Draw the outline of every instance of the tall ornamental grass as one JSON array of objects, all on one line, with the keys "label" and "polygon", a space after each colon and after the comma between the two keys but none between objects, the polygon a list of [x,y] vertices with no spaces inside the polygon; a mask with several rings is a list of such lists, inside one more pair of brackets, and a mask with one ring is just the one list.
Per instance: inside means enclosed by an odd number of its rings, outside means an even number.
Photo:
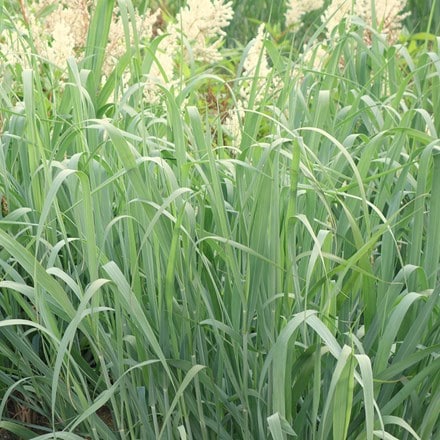
[{"label": "tall ornamental grass", "polygon": [[[255,70],[245,70],[252,44],[205,69],[181,58],[181,82],[169,88],[159,84],[160,102],[146,100],[144,79],[154,63],[160,35],[144,48],[129,46],[108,77],[102,76],[113,1],[98,0],[91,19],[84,57],[78,61],[70,57],[62,74],[33,53],[24,36],[20,41],[28,52],[27,65],[3,72],[1,87],[0,192],[2,199],[0,233],[0,435],[25,439],[273,439],[434,440],[440,437],[440,329],[439,325],[440,183],[440,39],[432,35],[424,44],[388,44],[383,35],[353,19],[351,28],[335,28],[322,53],[312,38],[303,55],[296,57],[266,37]],[[138,37],[129,19],[133,6],[124,0],[121,15],[128,36]],[[235,112],[239,115],[239,136],[232,136],[224,121]],[[5,8],[1,25],[8,33],[14,30]],[[246,105],[239,106],[244,86],[248,92]],[[267,52],[269,69],[260,82]]]}]

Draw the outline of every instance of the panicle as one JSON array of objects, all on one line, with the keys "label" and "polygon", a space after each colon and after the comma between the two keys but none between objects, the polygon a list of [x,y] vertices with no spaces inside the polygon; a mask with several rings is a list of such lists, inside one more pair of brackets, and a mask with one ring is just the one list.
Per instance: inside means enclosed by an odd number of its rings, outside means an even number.
[{"label": "panicle", "polygon": [[[222,0],[188,0],[178,13],[176,19],[169,23],[164,32],[157,25],[162,18],[159,7],[153,13],[149,8],[141,14],[136,10],[131,28],[136,29],[140,42],[148,44],[157,35],[162,34],[163,38],[155,55],[155,59],[148,77],[163,83],[172,83],[175,69],[181,60],[188,61],[189,55],[186,49],[189,45],[193,60],[211,63],[222,59],[219,49],[223,43],[225,32],[224,28],[228,26],[233,17],[232,1]],[[23,12],[23,18],[26,23],[25,32],[31,38],[36,51],[43,59],[62,69],[66,67],[66,58],[81,56],[85,47],[90,20],[90,11],[93,5],[93,0],[33,0],[30,4],[29,9]],[[133,32],[129,42],[127,42],[122,18],[116,7],[111,24],[103,69],[104,75],[108,77],[119,59],[125,52],[128,46],[134,43]],[[20,39],[17,27],[1,33],[0,45],[3,55],[3,63],[23,64],[25,56],[20,51]]]},{"label": "panicle", "polygon": [[226,2],[223,0],[188,0],[187,5],[181,8],[176,17],[176,22],[168,25],[167,32],[171,38],[168,44],[172,43],[168,51],[172,50],[177,51],[185,47],[181,39],[186,39],[191,45],[193,56],[196,61],[210,62],[214,62],[221,59],[219,48],[223,42],[223,38],[225,34],[224,28],[228,26],[233,17],[232,1]]},{"label": "panicle", "polygon": [[187,46],[190,47],[192,59],[209,64],[221,60],[219,49],[222,44],[225,33],[224,28],[228,26],[233,17],[232,1],[226,2],[222,0],[188,0],[187,5],[180,8],[175,20],[169,23],[164,31],[158,28],[157,33],[163,38],[155,51],[155,59],[145,80],[144,96],[152,103],[158,103],[160,94],[160,86],[170,89],[177,84],[176,68],[182,56],[182,61],[188,61],[189,57]]},{"label": "panicle", "polygon": [[397,40],[398,35],[402,29],[404,19],[411,13],[407,12],[403,12],[406,6],[406,0],[375,0],[374,5],[374,12],[371,4],[371,0],[358,0],[357,5],[357,9],[360,11],[359,16],[369,25],[373,27],[377,26],[377,29],[384,34],[386,34],[390,42]]},{"label": "panicle", "polygon": [[285,15],[285,21],[287,27],[295,27],[299,26],[304,15],[309,12],[322,8],[324,4],[324,0],[290,0],[287,5],[287,9]]},{"label": "panicle", "polygon": [[247,54],[243,65],[245,72],[249,75],[255,74],[258,68],[258,76],[265,78],[269,74],[270,70],[267,60],[267,53],[264,47],[265,35],[265,25],[264,23],[259,26],[256,37],[251,41],[251,45]]},{"label": "panicle", "polygon": [[[345,19],[348,27],[350,24],[350,20],[352,13],[363,19],[367,25],[377,29],[381,32],[387,35],[388,39],[391,43],[397,39],[398,35],[402,29],[403,21],[410,13],[402,13],[406,5],[406,0],[334,0],[327,8],[322,17],[323,22],[327,29],[327,38],[330,39],[333,30]],[[365,38],[368,40],[368,33]]]},{"label": "panicle", "polygon": [[[90,0],[78,0],[55,2],[53,1],[43,0],[33,6],[28,17],[30,32],[34,42],[37,52],[41,55],[48,61],[60,67],[64,67],[68,57],[75,56],[78,50],[84,47],[90,18],[89,12]],[[54,8],[49,14],[41,16],[41,11],[48,6]]]},{"label": "panicle", "polygon": [[264,97],[267,93],[271,94],[280,88],[281,84],[278,78],[273,75],[272,68],[269,66],[267,58],[267,51],[264,46],[264,42],[266,38],[265,25],[264,23],[259,26],[256,37],[249,43],[249,49],[243,64],[243,77],[240,83],[239,92],[233,111],[229,111],[227,116],[223,124],[223,127],[237,146],[241,143],[241,128],[246,110],[250,105],[251,98],[253,98],[252,108],[254,108],[261,104]]},{"label": "panicle", "polygon": [[[104,63],[103,70],[105,75],[107,76],[111,73],[119,58],[126,52],[126,43],[123,23],[119,14],[118,16],[117,9],[113,15],[113,19],[110,27],[109,38],[106,50],[107,54]],[[161,12],[158,8],[154,13],[148,8],[142,15],[135,11],[134,19],[134,23],[131,24],[143,41],[149,41],[152,39],[154,31],[154,27],[159,18]],[[133,34],[132,33],[130,40],[131,46],[134,42]]]}]

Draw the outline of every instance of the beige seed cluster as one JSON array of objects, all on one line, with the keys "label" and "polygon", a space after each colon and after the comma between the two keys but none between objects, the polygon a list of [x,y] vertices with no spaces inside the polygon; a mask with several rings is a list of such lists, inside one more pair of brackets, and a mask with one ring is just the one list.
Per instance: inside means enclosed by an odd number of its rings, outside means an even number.
[{"label": "beige seed cluster", "polygon": [[[402,12],[406,5],[406,0],[376,0],[374,3],[374,14],[371,0],[333,0],[323,13],[322,20],[326,27],[327,31],[327,38],[330,38],[332,31],[345,19],[349,25],[350,17],[354,14],[363,19],[368,26],[376,25],[379,30],[388,36],[391,42],[395,40],[402,27],[402,23],[407,14]],[[294,29],[301,24],[304,14],[320,9],[324,6],[323,0],[288,0],[285,18],[286,26]]]}]

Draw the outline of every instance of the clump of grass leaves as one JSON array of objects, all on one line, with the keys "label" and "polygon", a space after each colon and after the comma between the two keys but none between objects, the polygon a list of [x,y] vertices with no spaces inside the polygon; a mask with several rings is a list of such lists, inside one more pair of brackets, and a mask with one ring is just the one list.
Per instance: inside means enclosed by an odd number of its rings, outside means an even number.
[{"label": "clump of grass leaves", "polygon": [[[222,82],[216,75],[199,75],[178,95],[166,94],[165,107],[151,109],[134,86],[122,91],[120,72],[126,67],[136,70],[148,65],[138,51],[122,59],[113,76],[99,88],[105,35],[101,34],[111,16],[110,2],[98,1],[83,65],[69,61],[66,85],[51,90],[39,67],[22,71],[20,92],[3,82],[1,92],[0,190],[3,198],[0,230],[0,428],[22,438],[97,439],[266,439],[434,439],[439,437],[440,390],[439,263],[440,245],[440,40],[434,39],[410,53],[405,45],[390,47],[372,32],[369,46],[362,39],[362,28],[335,36],[329,57],[319,71],[269,46],[273,64],[285,85],[279,97],[267,96],[260,108],[246,112],[240,149],[231,153],[218,120],[204,117],[203,109],[182,102],[199,103],[198,88],[205,80]],[[38,415],[30,419],[16,417],[10,407]]]}]

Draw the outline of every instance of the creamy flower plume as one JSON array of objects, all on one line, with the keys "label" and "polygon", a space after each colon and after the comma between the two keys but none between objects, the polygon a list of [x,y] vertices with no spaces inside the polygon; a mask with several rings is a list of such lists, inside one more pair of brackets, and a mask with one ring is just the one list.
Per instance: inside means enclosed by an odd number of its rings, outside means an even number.
[{"label": "creamy flower plume", "polygon": [[287,9],[285,17],[286,26],[290,27],[294,27],[300,25],[304,14],[321,8],[324,4],[324,0],[290,0],[287,5]]},{"label": "creamy flower plume", "polygon": [[187,5],[181,8],[176,17],[176,22],[171,24],[167,27],[167,31],[170,35],[174,44],[173,48],[177,51],[184,44],[178,44],[183,37],[190,43],[192,50],[194,59],[199,61],[212,62],[220,60],[221,56],[218,49],[223,42],[223,38],[225,34],[224,28],[228,26],[233,17],[232,2],[224,2],[224,0],[188,0]]},{"label": "creamy flower plume", "polygon": [[39,20],[42,21],[47,35],[49,34],[53,39],[57,38],[61,38],[60,33],[60,28],[59,24],[62,23],[66,33],[71,33],[75,48],[80,48],[84,46],[87,35],[90,18],[89,8],[91,7],[91,0],[74,0],[57,2],[45,0],[44,2],[40,2],[40,6],[49,6],[52,8],[56,5],[52,12],[43,19]]},{"label": "creamy flower plume", "polygon": [[240,91],[242,101],[245,107],[248,105],[254,81],[257,80],[257,88],[258,92],[255,97],[255,103],[258,104],[262,98],[262,94],[266,86],[267,80],[271,73],[271,69],[268,64],[267,57],[267,52],[264,46],[264,42],[266,37],[265,32],[265,25],[263,22],[258,29],[257,36],[251,41],[251,45],[244,61],[243,66],[243,73],[244,79]]},{"label": "creamy flower plume", "polygon": [[254,75],[258,69],[259,76],[265,78],[269,74],[270,70],[267,60],[267,52],[264,46],[265,36],[265,25],[261,24],[258,29],[256,37],[252,40],[251,45],[245,59],[243,66],[245,72],[249,75]]},{"label": "creamy flower plume", "polygon": [[[90,0],[77,0],[56,2],[47,0],[43,0],[38,3],[33,4],[31,8],[30,14],[28,14],[29,26],[36,50],[43,57],[50,62],[60,67],[64,67],[66,63],[66,59],[76,55],[78,51],[82,49],[85,43],[90,17],[89,12]],[[41,16],[41,12],[45,7],[51,7],[51,13]]]},{"label": "creamy flower plume", "polygon": [[[213,62],[222,59],[219,50],[225,34],[224,28],[228,26],[233,17],[232,2],[223,0],[188,0],[187,5],[182,7],[178,13],[176,19],[169,23],[165,31],[167,35],[157,51],[156,57],[158,62],[152,69],[152,75],[157,78],[172,78],[175,61],[180,53],[184,53],[189,43],[193,59],[204,62]],[[54,65],[64,68],[69,57],[82,55],[85,46],[90,19],[90,10],[93,5],[92,0],[35,0],[30,5],[29,10],[22,11],[37,53]],[[118,60],[125,53],[127,44],[122,20],[116,8],[111,25],[104,68],[104,73],[108,76]],[[159,31],[155,28],[161,12],[158,8],[154,13],[149,9],[142,14],[136,12],[131,27],[135,28],[142,41],[148,44]],[[2,52],[6,52],[6,44],[12,45],[14,39],[5,33],[2,37]]]},{"label": "creamy flower plume", "polygon": [[409,14],[409,12],[404,13],[403,11],[406,6],[406,0],[375,0],[375,14],[373,17],[373,11],[371,5],[371,0],[358,0],[356,6],[359,11],[358,15],[368,24],[372,26],[375,24],[380,31],[388,36],[390,41],[395,41],[402,28],[402,22]]},{"label": "creamy flower plume", "polygon": [[232,2],[226,2],[222,0],[188,0],[187,5],[180,9],[175,20],[169,23],[164,32],[160,30],[158,32],[163,38],[155,53],[155,60],[146,78],[145,94],[149,102],[157,102],[157,97],[159,93],[159,85],[170,88],[177,83],[175,71],[176,62],[187,61],[189,57],[187,51],[187,44],[189,44],[193,60],[208,63],[216,62],[222,58],[219,49],[222,44],[225,33],[224,28],[228,26],[233,17]]},{"label": "creamy flower plume", "polygon": [[[110,28],[108,45],[106,49],[107,53],[103,68],[104,72],[107,76],[110,74],[118,60],[126,51],[126,43],[123,23],[116,10],[113,16],[113,19]],[[154,27],[161,13],[160,8],[153,12],[149,9],[148,9],[141,15],[135,10],[134,23],[131,23],[132,26],[144,41],[149,41],[153,38]],[[131,35],[130,45],[134,44],[134,39]]]},{"label": "creamy flower plume", "polygon": [[[302,78],[301,66],[304,67],[319,70],[329,57],[332,46],[332,38],[335,29],[343,23],[347,30],[351,25],[353,16],[357,16],[361,18],[367,26],[363,33],[364,41],[368,43],[371,42],[371,32],[370,28],[375,28],[387,36],[388,41],[392,43],[396,41],[402,29],[402,23],[409,13],[403,13],[405,6],[405,0],[335,0],[327,6],[322,16],[322,21],[326,28],[326,38],[320,40],[316,40],[312,46],[308,44],[304,45],[302,61],[295,70]],[[340,66],[344,66],[344,61],[341,57]]]},{"label": "creamy flower plume", "polygon": [[329,6],[324,13],[322,18],[327,30],[327,38],[330,38],[332,31],[345,19],[348,26],[350,25],[350,18],[353,13],[363,19],[367,25],[372,27],[376,24],[379,30],[388,35],[390,41],[394,41],[401,29],[403,20],[409,15],[402,12],[406,4],[406,0],[378,0],[374,1],[374,13],[371,0],[335,0]]},{"label": "creamy flower plume", "polygon": [[[264,42],[266,38],[265,25],[264,23],[259,26],[257,35],[249,44],[249,49],[243,64],[243,78],[240,82],[239,95],[233,112],[229,112],[228,116],[224,121],[223,126],[233,140],[236,146],[240,144],[241,140],[241,127],[245,114],[246,110],[249,106],[251,98],[253,97],[253,108],[257,107],[262,101],[266,93],[272,93],[279,88],[280,84],[279,80],[272,78],[273,74],[267,59],[267,52],[264,46]],[[268,83],[269,80],[273,82]]]},{"label": "creamy flower plume", "polygon": [[[327,30],[326,37],[330,39],[332,32],[344,19],[347,26],[350,26],[351,15],[356,15],[363,19],[368,26],[372,26],[376,25],[379,30],[388,35],[390,42],[395,41],[402,28],[402,23],[409,13],[402,13],[406,5],[406,0],[373,0],[375,13],[373,13],[372,0],[332,0],[322,15],[322,20]],[[323,8],[324,0],[289,0],[287,4],[287,10],[285,16],[286,26],[294,28],[301,24],[301,21],[305,13]]]}]

